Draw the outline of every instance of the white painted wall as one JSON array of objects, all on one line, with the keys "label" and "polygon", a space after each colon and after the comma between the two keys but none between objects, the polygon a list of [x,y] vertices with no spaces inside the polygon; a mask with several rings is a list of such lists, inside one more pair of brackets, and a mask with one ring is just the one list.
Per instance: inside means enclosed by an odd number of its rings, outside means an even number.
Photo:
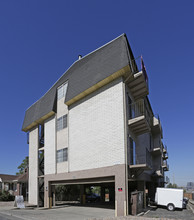
[{"label": "white painted wall", "polygon": [[48,174],[55,174],[56,172],[56,120],[55,116],[45,121],[45,144],[44,148],[45,156],[44,154],[45,160],[45,175]]},{"label": "white painted wall", "polygon": [[119,78],[79,101],[74,107],[69,109],[69,167],[70,171],[82,170],[102,167],[111,166],[117,164],[125,164],[124,155],[124,130],[123,95],[123,85],[122,78]]},{"label": "white painted wall", "polygon": [[66,160],[65,162],[57,163],[57,173],[63,173],[68,172],[68,163]]},{"label": "white painted wall", "polygon": [[38,167],[38,127],[35,127],[34,129],[30,131],[29,136],[29,203],[34,205],[38,205]]}]

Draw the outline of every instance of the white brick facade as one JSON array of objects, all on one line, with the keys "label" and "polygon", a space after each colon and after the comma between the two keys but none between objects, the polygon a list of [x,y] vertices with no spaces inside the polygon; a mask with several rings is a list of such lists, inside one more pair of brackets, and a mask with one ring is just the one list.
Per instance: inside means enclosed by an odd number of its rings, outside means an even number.
[{"label": "white brick facade", "polygon": [[48,174],[55,174],[56,172],[56,119],[55,117],[51,117],[53,118],[47,120],[45,123],[45,156],[44,154],[45,160],[45,175]]},{"label": "white brick facade", "polygon": [[109,166],[112,166],[116,164],[125,164],[124,155],[124,125],[123,94],[123,85],[122,78],[119,78],[81,100],[78,104],[69,110],[69,171],[73,171],[97,168]]}]

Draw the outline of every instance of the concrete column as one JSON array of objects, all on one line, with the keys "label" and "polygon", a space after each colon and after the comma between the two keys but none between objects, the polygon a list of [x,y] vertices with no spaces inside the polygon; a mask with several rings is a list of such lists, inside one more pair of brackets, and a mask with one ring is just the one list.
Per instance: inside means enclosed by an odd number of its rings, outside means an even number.
[{"label": "concrete column", "polygon": [[20,195],[21,195],[20,187],[20,183],[17,183],[17,193],[15,194]]},{"label": "concrete column", "polygon": [[125,169],[125,165],[124,165],[116,172],[115,179],[115,216],[126,216],[127,214],[127,194],[128,190],[126,186],[126,178]]},{"label": "concrete column", "polygon": [[50,187],[52,188],[52,205],[55,206],[56,205],[55,202],[55,186]]},{"label": "concrete column", "polygon": [[105,202],[105,187],[103,186],[101,186],[101,202]]},{"label": "concrete column", "polygon": [[86,200],[85,202],[85,186],[84,185],[80,185],[80,202],[81,204],[85,204]]},{"label": "concrete column", "polygon": [[29,203],[34,205],[38,205],[38,153],[39,141],[38,126],[37,126],[31,130],[29,134]]},{"label": "concrete column", "polygon": [[43,180],[45,181],[44,184],[44,206],[45,208],[49,208],[49,203],[50,205],[49,200],[49,184],[48,180]]}]

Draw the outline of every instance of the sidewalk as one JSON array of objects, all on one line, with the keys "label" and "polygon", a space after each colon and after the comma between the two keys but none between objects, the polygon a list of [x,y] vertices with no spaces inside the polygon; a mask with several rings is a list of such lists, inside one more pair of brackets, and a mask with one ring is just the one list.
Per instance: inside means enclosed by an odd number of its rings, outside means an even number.
[{"label": "sidewalk", "polygon": [[194,200],[189,200],[188,204],[187,204],[190,209],[193,213],[194,215]]}]

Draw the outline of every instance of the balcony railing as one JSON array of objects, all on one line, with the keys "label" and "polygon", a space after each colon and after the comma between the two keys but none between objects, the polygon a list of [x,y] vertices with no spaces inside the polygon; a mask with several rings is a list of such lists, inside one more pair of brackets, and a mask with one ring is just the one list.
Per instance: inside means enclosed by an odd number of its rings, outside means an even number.
[{"label": "balcony railing", "polygon": [[131,61],[130,64],[131,74],[132,72],[131,77],[128,78],[127,82],[126,82],[130,90],[131,94],[135,100],[137,100],[144,97],[149,94],[148,80],[148,76],[146,70],[143,59],[142,57],[139,57]]},{"label": "balcony railing", "polygon": [[151,152],[153,156],[163,155],[162,154],[162,147],[160,146],[156,147],[155,146],[152,150],[152,152]]},{"label": "balcony railing", "polygon": [[141,153],[136,152],[135,155],[135,160],[133,160],[130,164],[130,168],[143,168],[148,169],[146,168],[150,169],[152,166],[152,158],[150,153],[147,149],[147,147],[145,151],[141,151]]},{"label": "balcony railing", "polygon": [[159,115],[157,114],[155,114],[153,118],[153,122],[152,129],[153,134],[157,134],[160,133],[162,138],[163,138],[163,131]]},{"label": "balcony railing", "polygon": [[163,145],[163,153],[166,154],[167,152],[167,146],[165,145]]},{"label": "balcony railing", "polygon": [[128,123],[129,127],[135,135],[139,135],[150,131],[150,126],[152,122],[152,118],[145,104],[145,102],[142,98],[142,100],[136,102],[129,105],[129,118]]},{"label": "balcony railing", "polygon": [[143,58],[144,57],[140,56],[131,61],[131,69],[133,74],[135,74],[141,71],[142,71],[147,87],[148,87],[148,77],[146,69],[144,63]]},{"label": "balcony railing", "polygon": [[163,177],[163,170],[161,165],[160,167],[157,167],[159,168],[155,170],[152,175],[155,177]]},{"label": "balcony railing", "polygon": [[163,163],[162,168],[163,166],[164,171],[169,171],[169,166],[166,160],[164,160]]}]

